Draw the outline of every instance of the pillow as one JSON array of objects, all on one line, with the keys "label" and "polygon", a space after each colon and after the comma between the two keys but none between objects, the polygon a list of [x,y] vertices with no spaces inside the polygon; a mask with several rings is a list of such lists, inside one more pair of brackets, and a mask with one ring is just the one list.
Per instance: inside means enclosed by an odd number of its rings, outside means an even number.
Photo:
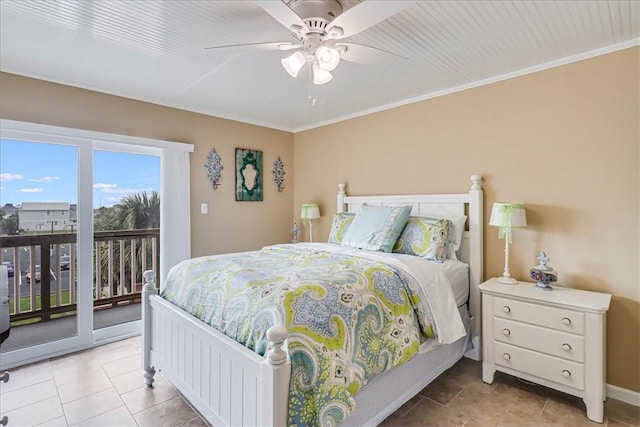
[{"label": "pillow", "polygon": [[433,219],[421,217],[410,217],[393,248],[393,253],[398,253],[418,256],[426,259],[440,262],[444,262],[447,257],[447,245],[450,231],[451,221],[444,219]]},{"label": "pillow", "polygon": [[461,215],[463,216],[452,218],[448,218],[451,222],[451,227],[449,231],[449,236],[447,244],[447,259],[457,260],[456,252],[460,249],[466,221],[467,217],[466,215]]},{"label": "pillow", "polygon": [[411,206],[392,207],[384,206],[374,206],[363,204],[354,218],[352,223],[347,231],[341,244],[347,246],[363,249],[380,251],[385,252],[391,252],[396,241],[407,221],[411,210]]},{"label": "pillow", "polygon": [[330,232],[329,234],[328,243],[339,244],[343,241],[344,236],[347,231],[352,223],[355,216],[355,213],[337,213],[334,214]]}]

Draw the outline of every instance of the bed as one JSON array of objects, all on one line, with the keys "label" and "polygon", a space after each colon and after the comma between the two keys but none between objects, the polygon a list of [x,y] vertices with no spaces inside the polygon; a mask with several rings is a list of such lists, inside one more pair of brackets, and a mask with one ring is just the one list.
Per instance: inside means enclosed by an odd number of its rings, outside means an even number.
[{"label": "bed", "polygon": [[[289,425],[289,388],[293,370],[296,379],[298,355],[296,348],[299,336],[279,325],[266,329],[264,343],[254,345],[254,349],[245,347],[156,293],[153,272],[146,272],[143,293],[143,366],[145,383],[152,387],[155,370],[160,370],[210,423],[217,426]],[[480,176],[474,174],[469,192],[454,194],[378,196],[352,196],[346,194],[344,184],[339,185],[336,214],[358,213],[363,206],[409,207],[411,217],[450,218],[467,218],[468,229],[461,233],[459,247],[455,254],[459,261],[444,262],[438,267],[451,282],[463,282],[450,291],[455,300],[453,307],[464,328],[459,338],[448,340],[442,338],[448,334],[441,326],[436,335],[447,344],[440,344],[435,340],[421,339],[419,347],[406,341],[412,349],[410,359],[371,378],[355,395],[345,418],[322,418],[329,426],[334,420],[341,425],[377,425],[464,355],[479,360],[480,351],[480,293],[478,287],[482,280],[482,235],[483,195]],[[305,257],[312,259],[310,255],[341,258],[343,253],[326,255],[323,248],[313,244],[277,245],[262,250],[279,255],[293,251],[305,251]],[[442,314],[434,312],[427,316],[435,325]],[[187,260],[192,263],[188,268],[180,265],[174,269],[187,271],[200,261]],[[164,290],[164,296],[172,299],[169,287]],[[357,259],[370,257],[364,253]]]}]

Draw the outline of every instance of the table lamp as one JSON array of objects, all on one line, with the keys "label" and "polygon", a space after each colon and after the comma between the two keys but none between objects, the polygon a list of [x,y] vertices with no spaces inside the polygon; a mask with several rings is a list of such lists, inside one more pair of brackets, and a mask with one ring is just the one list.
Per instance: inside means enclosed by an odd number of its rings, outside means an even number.
[{"label": "table lamp", "polygon": [[524,204],[520,203],[496,203],[493,204],[489,225],[499,227],[499,231],[498,238],[505,238],[505,265],[503,275],[495,280],[503,284],[516,284],[519,282],[511,276],[509,270],[509,246],[512,241],[512,237],[511,232],[512,228],[521,228],[527,226]]},{"label": "table lamp", "polygon": [[313,242],[313,233],[312,235],[313,220],[320,218],[320,213],[318,204],[303,204],[301,211],[301,219],[305,222],[309,223],[310,242]]}]

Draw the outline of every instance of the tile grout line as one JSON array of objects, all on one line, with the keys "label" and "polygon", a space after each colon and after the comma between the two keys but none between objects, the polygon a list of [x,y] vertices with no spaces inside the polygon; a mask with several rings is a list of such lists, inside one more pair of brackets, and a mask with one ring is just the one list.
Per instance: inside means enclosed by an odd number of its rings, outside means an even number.
[{"label": "tile grout line", "polygon": [[[92,417],[82,420],[76,423],[77,424],[85,423],[89,421],[94,418],[101,416],[115,409],[122,407],[124,407],[130,415],[131,415],[125,403],[120,394],[115,387],[113,383],[112,379],[106,372],[102,363],[95,356],[92,349],[90,354],[90,358],[98,363],[101,371],[109,381],[110,387],[106,388],[102,390],[98,390],[94,392],[89,394],[70,401],[62,405],[63,411],[67,425],[70,426],[69,422],[67,418],[67,413],[65,410],[65,406],[77,401],[94,395],[100,393],[104,392],[110,389],[113,390],[118,397],[122,405],[116,408],[113,408],[101,413],[93,415]],[[57,389],[57,383],[56,386]],[[59,396],[59,390],[58,393]]]},{"label": "tile grout line", "polygon": [[67,415],[64,408],[64,404],[62,402],[60,394],[59,386],[54,374],[54,370],[52,366],[51,365],[51,359],[47,359],[47,360],[49,364],[49,368],[51,369],[51,373],[54,384],[56,388],[56,392],[60,406],[62,410],[63,417],[66,425],[69,426],[69,422],[67,418]]}]

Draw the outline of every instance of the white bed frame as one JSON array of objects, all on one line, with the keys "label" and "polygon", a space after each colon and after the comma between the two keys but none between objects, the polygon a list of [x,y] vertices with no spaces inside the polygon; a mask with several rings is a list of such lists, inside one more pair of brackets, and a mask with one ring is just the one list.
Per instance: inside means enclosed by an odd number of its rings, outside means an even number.
[{"label": "white bed frame", "polygon": [[[154,282],[155,273],[149,271],[144,274],[146,283],[143,289],[143,373],[146,386],[152,386],[156,369],[160,370],[207,420],[215,426],[287,426],[287,413],[290,363],[283,345],[287,334],[284,327],[273,327],[268,331],[269,351],[262,357],[158,296]],[[339,184],[337,212],[355,212],[363,203],[394,206],[412,205],[412,215],[439,217],[468,215],[468,230],[464,234],[458,257],[469,264],[470,272],[469,310],[471,317],[471,335],[474,348],[465,355],[480,361],[481,299],[478,285],[483,281],[483,194],[480,175],[472,175],[470,192],[458,194],[375,196],[348,196],[345,192],[345,184]],[[375,425],[421,390],[424,386],[458,359],[442,361],[438,370],[403,388],[407,391],[400,396],[376,392],[384,401],[375,407],[375,413],[359,414],[359,425]],[[409,362],[389,372],[389,377],[394,378],[396,369],[401,376],[402,369]]]}]

